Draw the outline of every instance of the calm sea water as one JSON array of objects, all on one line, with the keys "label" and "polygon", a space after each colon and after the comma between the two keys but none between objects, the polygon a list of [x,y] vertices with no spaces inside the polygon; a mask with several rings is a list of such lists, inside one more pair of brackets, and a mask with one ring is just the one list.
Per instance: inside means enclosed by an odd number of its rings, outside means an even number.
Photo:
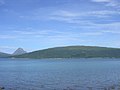
[{"label": "calm sea water", "polygon": [[39,60],[31,59],[0,59],[0,86],[4,86],[5,88],[5,90],[108,90],[105,88],[113,88],[113,89],[110,90],[113,90],[114,88],[115,85],[115,90],[120,90],[119,88],[120,84],[120,59],[43,59]]}]

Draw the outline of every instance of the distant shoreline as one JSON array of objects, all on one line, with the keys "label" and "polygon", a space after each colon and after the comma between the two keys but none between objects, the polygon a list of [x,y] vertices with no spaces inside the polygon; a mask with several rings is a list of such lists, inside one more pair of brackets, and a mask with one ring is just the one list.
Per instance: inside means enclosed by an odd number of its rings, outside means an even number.
[{"label": "distant shoreline", "polygon": [[[70,59],[68,60],[77,59],[75,60],[80,59],[93,59],[91,60],[96,59],[120,59],[120,58],[116,58],[112,57],[114,58],[108,57],[103,57],[105,58],[99,57],[95,57],[97,58],[2,58],[5,59],[9,59],[16,60],[14,59],[23,60],[21,59],[29,60],[33,59],[38,60],[43,60],[41,59],[48,60],[62,60],[67,59],[65,60]],[[2,59],[1,57],[0,59]]]}]

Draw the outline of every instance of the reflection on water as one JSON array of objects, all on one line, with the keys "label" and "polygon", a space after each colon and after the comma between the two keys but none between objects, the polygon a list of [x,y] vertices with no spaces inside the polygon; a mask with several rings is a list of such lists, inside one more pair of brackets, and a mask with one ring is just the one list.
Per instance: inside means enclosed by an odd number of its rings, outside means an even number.
[{"label": "reflection on water", "polygon": [[11,60],[13,59],[0,59],[0,86],[4,86],[5,88],[5,90],[120,90],[120,59],[58,59],[60,60],[54,59],[36,60],[20,59],[16,60],[18,59]]}]

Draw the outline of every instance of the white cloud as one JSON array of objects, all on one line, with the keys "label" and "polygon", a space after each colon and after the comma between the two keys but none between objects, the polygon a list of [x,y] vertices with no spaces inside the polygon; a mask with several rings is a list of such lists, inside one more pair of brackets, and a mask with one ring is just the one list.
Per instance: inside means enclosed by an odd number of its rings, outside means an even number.
[{"label": "white cloud", "polygon": [[88,12],[88,15],[93,16],[100,17],[104,17],[102,18],[106,17],[110,17],[112,15],[120,15],[120,12],[119,11],[107,10],[102,10],[100,11],[94,11]]},{"label": "white cloud", "polygon": [[0,35],[0,39],[11,39],[18,38],[16,36],[12,35]]},{"label": "white cloud", "polygon": [[112,0],[91,0],[94,2],[110,2]]},{"label": "white cloud", "polygon": [[70,39],[68,40],[74,40],[78,39],[77,40],[81,38],[82,36],[86,36],[84,37],[89,36],[99,36],[103,34],[104,33],[91,31],[89,32],[83,31],[85,32],[79,32],[79,30],[75,32],[71,31],[72,30],[67,30],[63,32],[64,31],[54,30],[35,30],[35,29],[30,31],[28,30],[23,30],[25,31],[19,30],[17,31],[13,30],[13,31],[11,30],[9,34],[11,35],[0,35],[0,39],[15,40],[22,42],[33,39],[34,40],[44,40],[42,39],[49,40],[47,39],[51,40],[49,39],[53,40],[56,39],[61,40],[68,39],[66,40]]},{"label": "white cloud", "polygon": [[32,36],[30,37],[34,36],[32,37],[37,36],[43,36],[51,34],[55,33],[54,34],[60,33],[58,31],[45,29],[44,30],[36,29],[26,30],[28,29],[24,29],[22,30],[13,30],[12,32],[15,34],[23,36]]},{"label": "white cloud", "polygon": [[107,30],[102,32],[109,33],[116,34],[120,34],[120,31],[111,30]]},{"label": "white cloud", "polygon": [[76,17],[82,15],[80,13],[76,13],[63,10],[59,10],[59,11],[54,12],[50,15],[60,16],[60,15],[64,17]]},{"label": "white cloud", "polygon": [[103,3],[105,3],[105,6],[109,6],[113,7],[120,8],[120,4],[119,0],[92,0],[92,2]]},{"label": "white cloud", "polygon": [[[120,29],[120,22],[113,22],[115,23],[103,24],[98,24],[99,27],[109,29],[107,30],[111,30],[115,32],[116,32],[120,31],[119,27]],[[96,23],[96,25],[97,25],[97,24]]]},{"label": "white cloud", "polygon": [[61,11],[53,12],[49,17],[50,20],[63,21],[68,23],[72,23],[84,25],[88,26],[86,25],[91,25],[92,21],[91,23],[92,20],[90,19],[94,17],[94,21],[97,17],[98,18],[101,20],[105,20],[103,21],[108,20],[110,20],[110,18],[116,15],[120,15],[120,12],[111,10],[105,10],[95,11],[81,12],[77,11],[79,12],[64,11],[60,10]]},{"label": "white cloud", "polygon": [[116,0],[114,0],[110,1],[110,2],[106,4],[106,6],[110,6],[120,8],[120,2]]},{"label": "white cloud", "polygon": [[[79,31],[82,29],[79,29],[73,32],[73,29],[72,31],[70,30],[66,30],[63,32],[64,31],[54,30],[35,30],[34,28],[34,31],[30,30],[32,31],[26,30],[22,31],[18,30],[20,31],[9,31],[11,32],[11,36],[15,36],[13,35],[19,36],[16,39],[16,40],[21,39],[20,43],[21,42],[25,42],[26,43],[30,41],[31,43],[31,39],[36,42],[40,42],[44,41],[44,43],[56,45],[64,45],[68,43],[68,45],[70,44],[71,46],[71,42],[75,42],[76,44],[83,44],[87,42],[91,42],[89,38],[87,37],[102,37],[103,35],[110,34],[110,33],[113,34],[120,34],[120,29],[119,31],[120,23],[113,23],[111,24],[91,24],[91,26],[88,26],[89,30],[85,30]],[[12,52],[17,48],[15,47],[11,47],[3,46],[5,47],[0,47],[1,52],[2,51],[8,52]],[[95,28],[97,29],[91,29],[91,27]],[[48,41],[49,39],[49,43]],[[78,43],[76,43],[77,41]],[[31,51],[30,49],[29,51]],[[117,29],[114,29],[115,28]],[[86,38],[83,38],[84,37]]]}]

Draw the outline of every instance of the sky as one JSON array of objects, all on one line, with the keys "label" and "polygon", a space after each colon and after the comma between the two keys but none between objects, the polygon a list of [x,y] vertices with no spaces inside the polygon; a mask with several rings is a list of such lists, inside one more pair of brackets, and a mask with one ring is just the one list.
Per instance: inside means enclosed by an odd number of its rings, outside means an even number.
[{"label": "sky", "polygon": [[77,45],[94,46],[111,47],[120,48],[120,0],[0,0],[0,52],[13,53],[13,51],[20,47],[24,49],[29,52],[42,49],[53,47],[66,46]]}]

